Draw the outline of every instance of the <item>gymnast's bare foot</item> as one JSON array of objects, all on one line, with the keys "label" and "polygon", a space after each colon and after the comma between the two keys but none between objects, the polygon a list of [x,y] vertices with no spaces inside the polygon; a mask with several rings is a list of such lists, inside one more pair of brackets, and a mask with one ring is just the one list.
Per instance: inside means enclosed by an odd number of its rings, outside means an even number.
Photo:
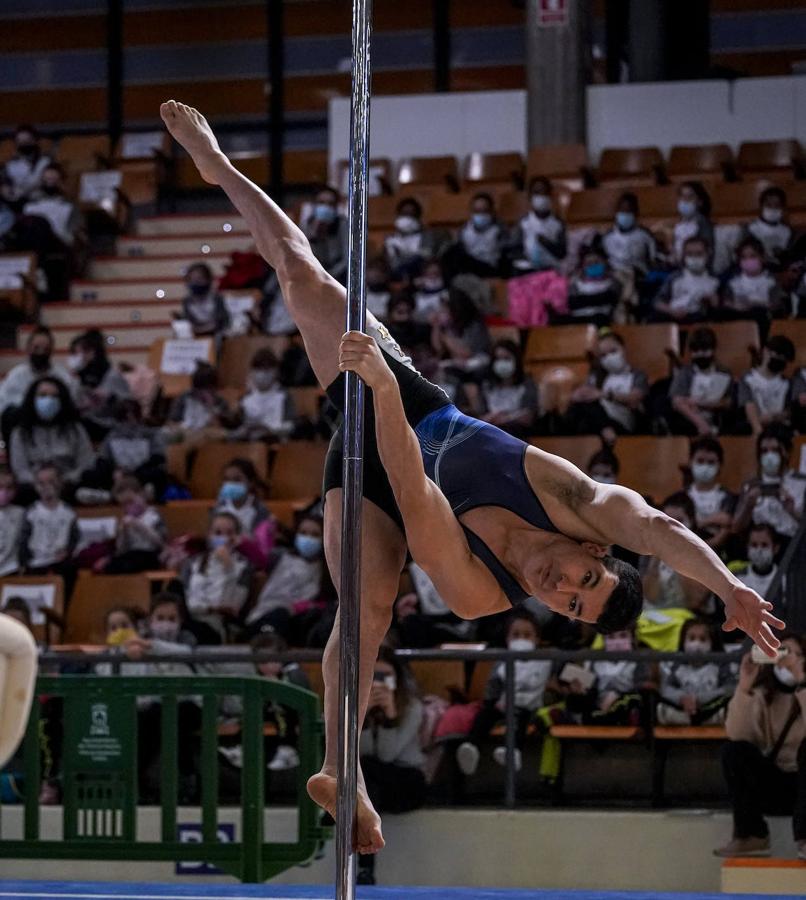
[{"label": "gymnast's bare foot", "polygon": [[[357,830],[354,848],[359,854],[373,854],[384,848],[385,842],[382,834],[380,817],[375,810],[364,789],[359,787],[357,795]],[[323,771],[309,778],[307,789],[310,797],[336,820],[336,809],[337,787],[336,778]]]},{"label": "gymnast's bare foot", "polygon": [[204,116],[195,109],[170,99],[160,105],[160,114],[170,133],[174,138],[190,155],[204,180],[211,184],[218,184],[216,170],[226,159],[220,148],[216,138]]}]

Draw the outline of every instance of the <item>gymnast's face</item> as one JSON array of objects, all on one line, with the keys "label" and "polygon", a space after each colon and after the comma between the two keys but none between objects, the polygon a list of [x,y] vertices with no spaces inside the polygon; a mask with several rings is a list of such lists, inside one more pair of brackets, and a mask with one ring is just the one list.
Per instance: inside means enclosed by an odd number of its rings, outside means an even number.
[{"label": "gymnast's face", "polygon": [[591,542],[579,542],[559,535],[544,551],[535,555],[529,570],[525,573],[530,591],[550,609],[571,619],[577,619],[589,623],[596,623],[612,591],[618,583],[617,576],[609,571],[601,560],[606,554],[606,548]]}]

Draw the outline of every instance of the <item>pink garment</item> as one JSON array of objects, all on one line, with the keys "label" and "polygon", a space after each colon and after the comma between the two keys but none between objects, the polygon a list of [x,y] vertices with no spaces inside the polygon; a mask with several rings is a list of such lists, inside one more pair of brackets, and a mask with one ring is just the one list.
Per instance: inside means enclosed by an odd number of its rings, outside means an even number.
[{"label": "pink garment", "polygon": [[469,733],[481,707],[480,702],[474,701],[466,704],[453,704],[444,712],[434,731],[434,739],[464,736]]},{"label": "pink garment", "polygon": [[565,313],[568,309],[567,301],[568,289],[567,279],[553,270],[547,270],[528,274],[511,279],[508,283],[509,318],[520,327],[546,326],[549,321],[548,309],[552,309],[558,313]]},{"label": "pink garment", "polygon": [[252,534],[243,538],[238,546],[238,550],[258,569],[265,569],[268,561],[269,555],[275,546],[277,537],[277,521],[271,516],[256,526]]}]

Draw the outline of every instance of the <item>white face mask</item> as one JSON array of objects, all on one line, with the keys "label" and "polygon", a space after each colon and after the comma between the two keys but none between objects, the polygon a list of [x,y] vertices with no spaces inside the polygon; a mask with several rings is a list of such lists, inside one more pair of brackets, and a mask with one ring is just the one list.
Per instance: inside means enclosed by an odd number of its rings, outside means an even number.
[{"label": "white face mask", "polygon": [[776,451],[767,451],[761,454],[760,460],[761,468],[764,475],[771,476],[778,476],[781,466],[781,455]]},{"label": "white face mask", "polygon": [[537,213],[545,213],[551,211],[551,199],[549,196],[541,194],[536,194],[532,196],[531,201],[532,209]]},{"label": "white face mask", "polygon": [[780,223],[783,217],[783,210],[779,208],[763,207],[761,216],[764,221],[774,225]]},{"label": "white face mask", "polygon": [[794,687],[796,684],[796,677],[789,669],[779,664],[776,664],[773,669],[774,674],[777,680],[785,687]]},{"label": "white face mask", "polygon": [[180,628],[178,622],[163,620],[158,621],[152,621],[150,625],[150,630],[153,637],[159,639],[167,641],[175,641],[178,636]]},{"label": "white face mask", "polygon": [[684,258],[685,267],[694,274],[701,274],[705,272],[707,265],[707,260],[705,256],[691,255],[686,255]]},{"label": "white face mask", "polygon": [[395,220],[395,227],[400,233],[408,235],[417,232],[420,227],[420,223],[415,217],[408,215],[400,215]]},{"label": "white face mask", "polygon": [[703,653],[710,652],[712,648],[710,642],[698,639],[699,638],[689,638],[684,641],[683,650],[687,653]]},{"label": "white face mask", "polygon": [[692,476],[697,483],[709,482],[715,479],[719,471],[719,465],[710,463],[692,463],[691,468]]},{"label": "white face mask", "polygon": [[505,379],[512,377],[515,373],[516,369],[516,365],[515,361],[511,359],[500,358],[493,361],[492,368],[493,372],[498,378]]},{"label": "white face mask", "polygon": [[750,546],[747,551],[749,561],[756,570],[765,571],[772,567],[774,555],[772,548],[761,546]]},{"label": "white face mask", "polygon": [[76,353],[68,355],[66,362],[66,366],[69,371],[74,373],[83,368],[84,364],[83,355]]},{"label": "white face mask", "polygon": [[515,638],[508,641],[508,649],[514,651],[521,651],[526,652],[535,650],[536,646],[535,642],[533,640],[525,638]]},{"label": "white face mask", "polygon": [[625,357],[622,351],[616,350],[608,353],[600,357],[600,362],[602,366],[607,372],[614,373],[620,372],[625,367]]}]

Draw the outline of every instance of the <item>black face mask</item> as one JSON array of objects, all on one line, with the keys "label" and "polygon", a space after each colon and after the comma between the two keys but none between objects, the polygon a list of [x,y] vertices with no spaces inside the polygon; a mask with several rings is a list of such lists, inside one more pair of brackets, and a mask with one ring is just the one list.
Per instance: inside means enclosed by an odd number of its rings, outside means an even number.
[{"label": "black face mask", "polygon": [[692,361],[693,365],[702,370],[708,369],[713,363],[714,359],[714,355],[709,355],[705,356],[692,357]]},{"label": "black face mask", "polygon": [[191,294],[197,297],[202,297],[206,296],[209,292],[210,288],[210,284],[200,284],[190,284],[189,287]]},{"label": "black face mask", "polygon": [[45,371],[49,369],[50,363],[50,353],[33,353],[29,355],[29,361],[32,368],[36,371]]},{"label": "black face mask", "polygon": [[36,156],[38,151],[37,145],[33,143],[18,145],[17,147],[17,151],[19,155],[30,158]]},{"label": "black face mask", "polygon": [[783,372],[788,362],[782,357],[773,356],[768,359],[767,367],[770,372],[777,374]]},{"label": "black face mask", "polygon": [[57,185],[42,185],[41,191],[47,196],[56,196],[61,194],[61,188]]}]

